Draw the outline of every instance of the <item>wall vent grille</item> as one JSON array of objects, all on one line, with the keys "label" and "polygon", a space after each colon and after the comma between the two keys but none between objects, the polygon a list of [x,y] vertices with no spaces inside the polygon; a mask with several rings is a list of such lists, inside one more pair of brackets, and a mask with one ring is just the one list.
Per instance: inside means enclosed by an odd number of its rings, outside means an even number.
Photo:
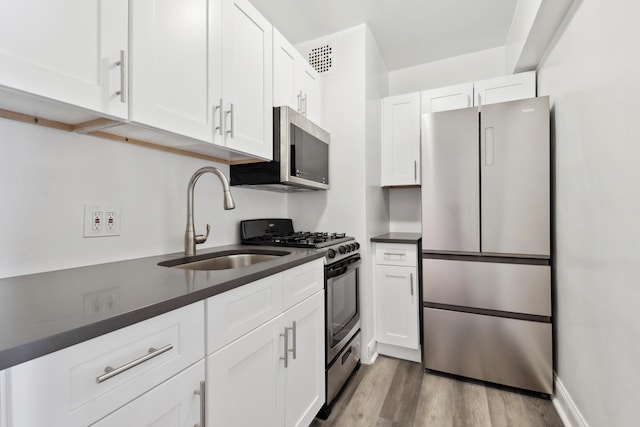
[{"label": "wall vent grille", "polygon": [[326,73],[332,70],[333,64],[333,48],[330,44],[325,44],[325,45],[311,49],[308,55],[308,60],[311,66],[319,73]]}]

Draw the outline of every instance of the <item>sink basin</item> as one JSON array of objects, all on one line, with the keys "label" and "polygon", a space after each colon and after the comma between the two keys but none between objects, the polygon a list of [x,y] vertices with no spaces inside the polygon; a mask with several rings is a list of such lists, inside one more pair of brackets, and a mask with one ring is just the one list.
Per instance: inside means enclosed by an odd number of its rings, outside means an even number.
[{"label": "sink basin", "polygon": [[254,249],[250,250],[246,249],[241,249],[237,250],[230,250],[181,258],[162,262],[157,265],[161,266],[193,270],[220,270],[233,269],[245,267],[259,263],[269,261],[290,254],[290,252],[282,251]]}]

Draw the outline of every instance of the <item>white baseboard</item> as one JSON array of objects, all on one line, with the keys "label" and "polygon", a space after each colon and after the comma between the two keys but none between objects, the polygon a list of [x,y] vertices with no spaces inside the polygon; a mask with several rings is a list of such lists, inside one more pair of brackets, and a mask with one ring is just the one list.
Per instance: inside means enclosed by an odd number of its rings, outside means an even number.
[{"label": "white baseboard", "polygon": [[408,349],[403,347],[377,342],[377,349],[379,354],[385,355],[401,359],[421,363],[421,353],[420,349]]},{"label": "white baseboard", "polygon": [[378,357],[377,342],[374,337],[366,346],[366,350],[361,353],[361,363],[368,364],[373,364]]},{"label": "white baseboard", "polygon": [[554,374],[555,382],[555,394],[552,398],[552,402],[561,419],[566,427],[590,427],[575,404],[561,380]]}]

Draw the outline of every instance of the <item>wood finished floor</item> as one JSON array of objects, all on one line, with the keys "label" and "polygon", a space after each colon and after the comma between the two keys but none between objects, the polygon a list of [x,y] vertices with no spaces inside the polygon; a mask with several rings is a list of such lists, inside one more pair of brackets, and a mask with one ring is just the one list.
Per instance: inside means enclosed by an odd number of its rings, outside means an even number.
[{"label": "wood finished floor", "polygon": [[507,426],[520,427],[563,427],[562,423],[550,400],[514,391],[485,386],[477,382],[458,380],[447,376],[423,372],[421,364],[380,356],[373,365],[362,365],[335,403],[330,417],[325,421],[317,419],[312,422],[311,427],[337,426],[396,427],[422,426],[445,427]]}]

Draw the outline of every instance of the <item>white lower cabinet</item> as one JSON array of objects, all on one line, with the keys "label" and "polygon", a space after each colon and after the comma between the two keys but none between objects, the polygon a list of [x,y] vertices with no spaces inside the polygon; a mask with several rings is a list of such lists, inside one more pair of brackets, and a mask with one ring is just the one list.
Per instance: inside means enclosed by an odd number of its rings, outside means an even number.
[{"label": "white lower cabinet", "polygon": [[[90,340],[10,368],[5,371],[5,390],[7,394],[7,426],[14,427],[50,426],[55,427],[87,427],[138,398],[204,358],[204,302],[198,302]],[[160,408],[168,409],[149,396],[145,400],[152,399],[155,415]],[[119,425],[143,425],[134,422]],[[139,413],[145,417],[154,415]]]},{"label": "white lower cabinet", "polygon": [[325,402],[324,357],[324,287],[322,258],[312,261],[209,298],[138,323],[10,368],[0,372],[0,427],[85,427],[89,425],[101,427],[130,426],[176,427],[209,426],[308,426]]},{"label": "white lower cabinet", "polygon": [[419,325],[419,284],[417,270],[417,246],[413,244],[376,243],[375,305],[376,338],[379,353],[391,356],[419,362],[420,358]]},{"label": "white lower cabinet", "polygon": [[414,267],[406,267],[385,265],[376,267],[376,288],[377,310],[376,322],[378,342],[414,349],[418,349],[419,344],[418,323],[418,290],[416,270]]},{"label": "white lower cabinet", "polygon": [[207,388],[207,404],[208,426],[308,426],[324,402],[325,393],[324,374],[324,292],[318,292],[312,296],[240,338],[208,357]]},{"label": "white lower cabinet", "polygon": [[120,427],[125,426],[148,427],[191,427],[195,425],[206,426],[201,409],[204,403],[200,387],[204,380],[205,374],[205,362],[201,361],[165,382],[93,425],[95,427]]},{"label": "white lower cabinet", "polygon": [[293,341],[290,345],[294,351],[289,350],[288,361],[288,367],[284,369],[285,373],[285,426],[307,427],[325,402],[325,383],[324,306],[324,293],[320,292],[314,296],[287,311],[284,316],[284,325],[292,335]]}]

